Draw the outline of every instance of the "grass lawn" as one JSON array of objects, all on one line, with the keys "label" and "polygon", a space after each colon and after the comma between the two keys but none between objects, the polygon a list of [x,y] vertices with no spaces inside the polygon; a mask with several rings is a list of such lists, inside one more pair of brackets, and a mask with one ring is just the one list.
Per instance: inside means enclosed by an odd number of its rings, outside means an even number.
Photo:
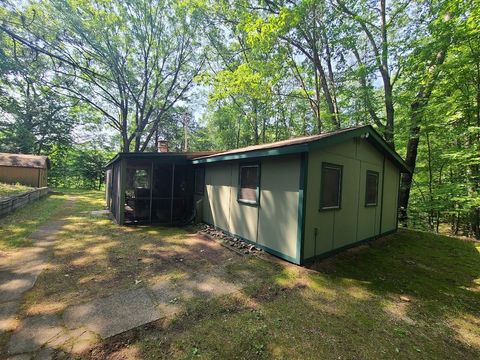
[{"label": "grass lawn", "polygon": [[0,198],[5,197],[6,197],[26,192],[33,189],[34,188],[30,187],[23,185],[16,183],[18,184],[9,184],[0,182]]},{"label": "grass lawn", "polygon": [[[62,230],[62,238],[54,246],[54,255],[48,269],[42,273],[33,289],[28,292],[21,307],[21,315],[61,313],[67,306],[110,294],[118,289],[135,287],[138,280],[144,283],[156,279],[182,277],[191,272],[213,272],[221,268],[224,279],[243,279],[247,285],[239,292],[212,300],[197,299],[186,302],[186,309],[173,319],[158,321],[103,341],[83,357],[93,359],[115,358],[138,359],[240,358],[249,359],[290,359],[294,358],[345,359],[399,358],[404,359],[480,359],[480,243],[455,239],[422,232],[404,231],[314,264],[308,269],[278,261],[274,262],[253,256],[239,256],[226,249],[197,242],[194,228],[122,227],[112,224],[108,219],[92,216],[89,212],[103,207],[103,194],[98,192],[69,192],[62,195],[53,195],[32,205],[36,211],[18,212],[2,221],[0,231],[0,245],[11,251],[22,251],[18,247],[30,244],[25,238],[38,224],[38,215],[43,213],[41,221],[58,216],[61,204],[70,196],[76,199],[73,207],[61,213],[69,220]],[[0,358],[8,335],[0,335]]]},{"label": "grass lawn", "polygon": [[59,210],[59,205],[64,202],[66,196],[51,194],[37,200],[30,204],[24,207],[19,209],[5,217],[0,218],[0,251],[5,251],[24,246],[30,246],[31,242],[27,236],[34,231],[38,226],[54,216]]}]

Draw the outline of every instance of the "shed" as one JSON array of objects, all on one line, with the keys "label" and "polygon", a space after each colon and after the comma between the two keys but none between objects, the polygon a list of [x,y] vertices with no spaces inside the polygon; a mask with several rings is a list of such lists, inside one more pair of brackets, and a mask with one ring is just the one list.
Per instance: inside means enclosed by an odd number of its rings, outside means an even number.
[{"label": "shed", "polygon": [[[400,173],[410,171],[402,158],[393,150],[371,126],[362,126],[337,131],[205,155],[190,153],[167,154],[155,153],[142,155],[154,162],[142,165],[145,172],[149,165],[152,170],[146,175],[155,186],[172,186],[169,202],[171,221],[175,217],[173,208],[184,212],[183,219],[191,218],[195,214],[204,222],[264,249],[268,252],[294,263],[301,264],[346,248],[396,231],[398,227],[397,216]],[[155,171],[162,162],[170,163],[177,157],[181,158],[189,201],[181,206],[175,205],[175,169],[169,172]],[[138,166],[142,154],[132,154],[115,172],[124,178],[129,169]],[[118,199],[119,204],[125,204],[124,215],[128,213],[129,202]],[[154,209],[160,209],[151,195],[149,205]],[[118,181],[119,186],[128,190],[131,186],[125,186],[125,181]],[[154,218],[150,211],[150,221]]]},{"label": "shed", "polygon": [[36,187],[43,187],[47,186],[48,172],[50,168],[50,162],[48,158],[49,157],[36,155],[24,154],[0,153],[0,181],[7,183],[22,183],[20,184]]}]

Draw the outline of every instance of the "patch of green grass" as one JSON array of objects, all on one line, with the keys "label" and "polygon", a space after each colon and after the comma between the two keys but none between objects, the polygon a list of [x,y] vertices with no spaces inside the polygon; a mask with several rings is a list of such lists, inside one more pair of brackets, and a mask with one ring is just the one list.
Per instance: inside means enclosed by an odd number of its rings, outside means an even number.
[{"label": "patch of green grass", "polygon": [[0,219],[0,250],[7,250],[19,247],[28,246],[32,244],[28,237],[35,229],[53,216],[65,199],[65,195],[48,195]]},{"label": "patch of green grass", "polygon": [[18,183],[14,184],[9,184],[0,182],[0,198],[14,195],[26,192],[34,189],[31,187],[29,187]]}]

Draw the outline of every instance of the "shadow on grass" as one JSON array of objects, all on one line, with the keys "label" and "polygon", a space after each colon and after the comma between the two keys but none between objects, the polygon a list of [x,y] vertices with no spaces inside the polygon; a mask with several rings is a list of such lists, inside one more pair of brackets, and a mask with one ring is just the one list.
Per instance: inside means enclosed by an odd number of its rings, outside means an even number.
[{"label": "shadow on grass", "polygon": [[[437,311],[441,313],[446,309],[476,312],[480,311],[480,242],[465,241],[423,232],[407,231],[400,231],[399,233],[382,239],[359,251],[348,251],[335,257],[313,264],[310,268],[327,275],[335,281],[341,282],[348,278],[364,283],[367,288],[379,295],[390,295],[399,296],[403,294],[413,299],[417,299],[426,306],[430,314]],[[441,307],[437,306],[438,302],[445,305]]]}]

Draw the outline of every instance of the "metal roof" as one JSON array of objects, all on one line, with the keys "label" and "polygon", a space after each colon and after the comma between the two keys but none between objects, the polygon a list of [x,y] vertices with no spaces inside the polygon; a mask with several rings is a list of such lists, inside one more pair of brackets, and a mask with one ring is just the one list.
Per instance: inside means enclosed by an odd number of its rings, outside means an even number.
[{"label": "metal roof", "polygon": [[0,166],[13,167],[33,168],[46,169],[50,169],[50,162],[48,157],[44,156],[24,154],[0,153]]}]

